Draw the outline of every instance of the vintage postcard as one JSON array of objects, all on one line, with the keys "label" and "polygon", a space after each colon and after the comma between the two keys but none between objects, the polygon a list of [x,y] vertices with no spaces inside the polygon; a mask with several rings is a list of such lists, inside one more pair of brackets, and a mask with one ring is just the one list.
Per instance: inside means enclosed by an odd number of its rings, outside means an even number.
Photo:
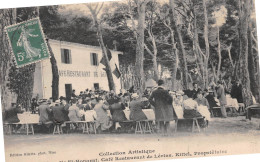
[{"label": "vintage postcard", "polygon": [[122,0],[90,3],[0,9],[0,70],[1,104],[3,124],[5,158],[7,162],[80,162],[144,161],[150,161],[260,153],[260,78],[255,1],[249,0]]}]

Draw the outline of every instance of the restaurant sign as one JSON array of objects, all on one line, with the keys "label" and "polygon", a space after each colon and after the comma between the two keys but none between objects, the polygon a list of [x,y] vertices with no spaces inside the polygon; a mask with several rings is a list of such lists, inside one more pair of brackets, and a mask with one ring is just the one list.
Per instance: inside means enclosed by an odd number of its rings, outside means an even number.
[{"label": "restaurant sign", "polygon": [[[89,71],[79,71],[63,70],[59,70],[59,76],[62,77],[91,77],[91,72]],[[97,73],[99,72],[93,72],[92,77],[94,76],[95,77],[100,77],[98,76],[102,77],[106,77],[106,74],[103,72]]]}]

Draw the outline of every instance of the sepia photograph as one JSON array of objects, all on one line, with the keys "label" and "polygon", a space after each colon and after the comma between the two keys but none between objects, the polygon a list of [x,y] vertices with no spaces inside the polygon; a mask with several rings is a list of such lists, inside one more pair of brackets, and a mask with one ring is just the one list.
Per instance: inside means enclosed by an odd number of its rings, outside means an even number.
[{"label": "sepia photograph", "polygon": [[252,0],[117,0],[66,4],[0,8],[0,87],[2,119],[4,154],[6,162],[78,162],[151,161],[223,156],[260,153],[260,75],[257,31],[256,2]]}]

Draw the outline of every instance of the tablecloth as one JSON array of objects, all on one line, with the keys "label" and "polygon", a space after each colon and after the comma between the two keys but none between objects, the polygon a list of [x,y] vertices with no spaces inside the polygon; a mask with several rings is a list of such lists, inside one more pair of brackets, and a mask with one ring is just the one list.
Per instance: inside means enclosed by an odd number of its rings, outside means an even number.
[{"label": "tablecloth", "polygon": [[202,116],[206,118],[206,120],[210,121],[211,120],[211,116],[207,106],[198,106],[198,111]]},{"label": "tablecloth", "polygon": [[227,97],[227,107],[234,107],[238,112],[239,106],[237,100],[237,99]]},{"label": "tablecloth", "polygon": [[17,114],[20,121],[19,123],[33,123],[38,124],[39,122],[39,115],[37,114],[32,114],[29,112],[25,112],[21,114]]}]

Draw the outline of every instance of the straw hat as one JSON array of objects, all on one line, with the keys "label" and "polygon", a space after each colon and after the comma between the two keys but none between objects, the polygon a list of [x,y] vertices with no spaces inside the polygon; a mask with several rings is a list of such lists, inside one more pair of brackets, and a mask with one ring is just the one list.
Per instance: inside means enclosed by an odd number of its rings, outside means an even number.
[{"label": "straw hat", "polygon": [[133,93],[132,96],[132,98],[136,98],[135,99],[139,97],[140,96],[136,93]]},{"label": "straw hat", "polygon": [[57,100],[56,99],[55,104],[59,104],[60,102],[61,101]]}]

